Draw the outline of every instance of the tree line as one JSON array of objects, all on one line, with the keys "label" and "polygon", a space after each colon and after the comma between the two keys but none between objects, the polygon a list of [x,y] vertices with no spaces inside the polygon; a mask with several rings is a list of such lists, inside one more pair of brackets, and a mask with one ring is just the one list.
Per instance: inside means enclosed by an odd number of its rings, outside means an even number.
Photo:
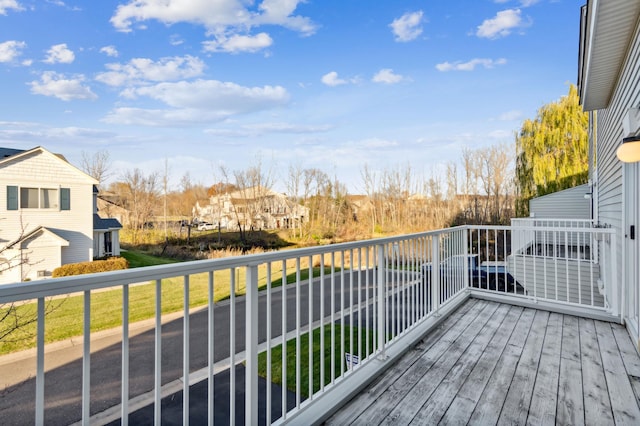
[{"label": "tree line", "polygon": [[[375,171],[365,163],[360,170],[362,192],[350,193],[345,184],[323,170],[292,165],[280,182],[290,200],[308,208],[309,219],[289,231],[290,237],[299,240],[348,240],[390,234],[422,231],[463,224],[508,224],[511,217],[529,215],[528,203],[531,198],[586,182],[588,165],[587,115],[582,112],[575,86],[570,84],[568,95],[539,109],[536,118],[524,120],[520,130],[514,133],[514,142],[475,148],[463,148],[460,160],[444,164],[427,176],[414,170],[410,164],[398,165]],[[271,191],[277,182],[274,172],[258,158],[245,169],[232,171],[222,166],[212,174],[212,184],[194,183],[188,172],[184,174],[177,189],[167,190],[168,171],[145,173],[139,169],[125,171],[103,191],[113,202],[126,208],[130,213],[126,226],[130,231],[134,243],[149,225],[164,217],[192,220],[192,207],[213,197],[234,192],[247,193],[247,198],[260,199],[255,193],[249,196],[248,191],[260,188]],[[108,152],[102,151],[93,156],[83,155],[83,169],[98,179],[103,179],[109,172]],[[240,227],[240,235],[243,240],[247,230]],[[262,206],[256,205],[252,207],[258,215]]]}]

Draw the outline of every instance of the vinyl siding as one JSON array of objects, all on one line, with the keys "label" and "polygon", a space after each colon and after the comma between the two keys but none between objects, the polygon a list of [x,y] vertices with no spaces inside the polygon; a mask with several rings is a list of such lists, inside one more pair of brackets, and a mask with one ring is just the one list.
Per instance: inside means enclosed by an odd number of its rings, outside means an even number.
[{"label": "vinyl siding", "polygon": [[[598,110],[596,116],[596,164],[598,181],[596,187],[598,203],[597,208],[597,216],[600,223],[609,225],[618,231],[618,235],[624,237],[623,222],[623,184],[622,163],[616,158],[616,151],[624,136],[622,122],[623,117],[627,110],[640,105],[640,46],[639,27],[636,27],[636,32],[631,43],[628,56],[623,67],[610,103],[606,109]],[[622,271],[623,253],[622,248],[624,238],[618,238],[616,250],[618,254],[616,267],[618,282],[622,282],[623,276]]]},{"label": "vinyl siding", "polygon": [[591,219],[591,199],[585,199],[584,195],[590,192],[589,185],[586,184],[547,195],[530,200],[530,211],[535,218],[549,218],[560,219],[564,218],[571,219]]},{"label": "vinyl siding", "polygon": [[[0,246],[17,239],[40,226],[47,227],[69,242],[69,247],[63,247],[61,255],[55,256],[61,264],[93,260],[93,246],[92,242],[93,232],[93,188],[94,180],[71,165],[49,153],[36,151],[30,155],[0,164],[0,215],[3,219],[0,223]],[[59,197],[61,188],[70,188],[70,210],[60,210],[60,206],[53,209],[29,209],[7,210],[7,186],[46,188],[57,188]]]}]

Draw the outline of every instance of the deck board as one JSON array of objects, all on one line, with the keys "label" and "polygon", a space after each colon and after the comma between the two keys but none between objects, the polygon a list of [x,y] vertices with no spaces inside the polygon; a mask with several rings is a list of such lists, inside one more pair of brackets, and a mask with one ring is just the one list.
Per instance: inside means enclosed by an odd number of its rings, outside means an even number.
[{"label": "deck board", "polygon": [[585,414],[585,424],[601,425],[613,423],[613,414],[611,408],[607,386],[601,359],[600,350],[593,320],[580,318],[579,321],[582,373],[583,379],[583,391]]},{"label": "deck board", "polygon": [[560,364],[561,352],[562,328],[562,314],[551,313],[549,316],[537,373],[527,420],[527,424],[534,425],[555,425]]},{"label": "deck board", "polygon": [[584,425],[584,416],[583,393],[579,335],[578,318],[571,316],[564,316],[563,320],[562,335],[562,343],[560,363],[560,373],[558,387],[558,400],[563,402],[557,405],[556,418],[556,424],[577,425],[575,426]]},{"label": "deck board", "polygon": [[623,326],[561,314],[470,299],[402,358],[326,422],[330,424],[438,424],[453,425],[476,424],[640,424],[640,405],[638,395],[640,384],[640,358]]},{"label": "deck board", "polygon": [[[420,378],[420,374],[414,374],[413,371],[425,371],[435,362],[434,358],[438,357],[447,351],[449,347],[477,318],[482,311],[488,304],[484,302],[477,302],[463,319],[449,328],[441,327],[441,334],[432,345],[428,345],[415,361],[411,363],[410,368],[406,369],[400,374],[384,374],[392,380],[387,381],[387,386],[374,396],[372,394],[373,401],[367,401],[359,400],[355,409],[361,413],[353,420],[353,423],[366,425],[379,423],[408,392]],[[338,415],[327,423],[339,425],[348,424],[345,420]]]},{"label": "deck board", "polygon": [[499,329],[496,333],[493,339],[480,358],[464,384],[451,403],[441,421],[442,424],[453,425],[463,425],[468,422],[478,402],[482,396],[491,374],[494,370],[523,311],[523,308],[512,306]]},{"label": "deck board", "polygon": [[535,311],[530,309],[525,309],[518,322],[508,344],[498,362],[498,365],[491,376],[487,385],[471,416],[470,423],[475,424],[496,424],[503,405],[519,359],[523,349],[533,321]]},{"label": "deck board", "polygon": [[417,425],[434,424],[438,422],[444,414],[462,386],[465,380],[474,368],[478,360],[486,349],[498,330],[509,310],[509,306],[503,305],[498,308],[472,343],[453,366],[446,377],[434,391],[438,398],[428,398],[423,406],[417,411],[410,424]]},{"label": "deck board", "polygon": [[537,311],[528,338],[517,366],[515,374],[505,401],[497,424],[520,425],[525,424],[527,417],[539,364],[541,350],[545,335],[545,327],[548,321],[549,313],[545,311]]},{"label": "deck board", "polygon": [[628,377],[616,342],[612,332],[610,324],[599,322],[595,322],[596,333],[599,342],[604,371],[607,382],[613,414],[616,422],[622,424],[640,424],[640,409],[638,408],[633,389]]},{"label": "deck board", "polygon": [[471,343],[473,338],[482,330],[488,320],[495,312],[498,304],[492,303],[487,303],[481,314],[460,336],[449,344],[446,351],[430,353],[425,357],[425,368],[412,371],[412,375],[419,376],[414,386],[408,391],[403,399],[393,406],[391,411],[380,424],[385,425],[407,425],[445,377],[458,359]]}]

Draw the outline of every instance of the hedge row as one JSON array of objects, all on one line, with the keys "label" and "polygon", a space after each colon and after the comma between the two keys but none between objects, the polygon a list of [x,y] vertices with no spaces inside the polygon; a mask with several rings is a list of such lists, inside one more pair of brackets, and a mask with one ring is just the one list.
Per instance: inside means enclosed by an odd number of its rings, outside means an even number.
[{"label": "hedge row", "polygon": [[129,265],[128,261],[122,257],[112,257],[105,260],[97,260],[89,262],[84,262],[68,264],[63,265],[55,269],[52,274],[53,277],[57,277],[70,276],[118,270],[127,269]]}]

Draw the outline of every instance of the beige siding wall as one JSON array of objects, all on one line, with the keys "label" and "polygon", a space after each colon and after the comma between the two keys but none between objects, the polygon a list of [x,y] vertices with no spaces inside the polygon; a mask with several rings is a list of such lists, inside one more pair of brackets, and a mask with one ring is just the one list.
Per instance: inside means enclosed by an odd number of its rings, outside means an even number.
[{"label": "beige siding wall", "polygon": [[[89,177],[50,154],[45,152],[7,164],[0,166],[0,236],[0,247],[14,240],[40,226],[48,227],[69,242],[69,247],[63,247],[61,264],[91,260],[93,251],[92,236],[93,232],[92,203],[92,194],[93,182]],[[7,210],[7,186],[43,188],[70,188],[70,210],[64,212],[58,208],[52,209],[29,209]]]},{"label": "beige siding wall", "polygon": [[[50,278],[53,270],[60,266],[61,256],[60,246],[55,244],[49,245],[44,245],[38,244],[33,247],[27,247],[24,252],[25,261],[21,266],[23,279],[36,280],[46,278]],[[38,271],[43,271],[45,275],[39,276]]]}]

